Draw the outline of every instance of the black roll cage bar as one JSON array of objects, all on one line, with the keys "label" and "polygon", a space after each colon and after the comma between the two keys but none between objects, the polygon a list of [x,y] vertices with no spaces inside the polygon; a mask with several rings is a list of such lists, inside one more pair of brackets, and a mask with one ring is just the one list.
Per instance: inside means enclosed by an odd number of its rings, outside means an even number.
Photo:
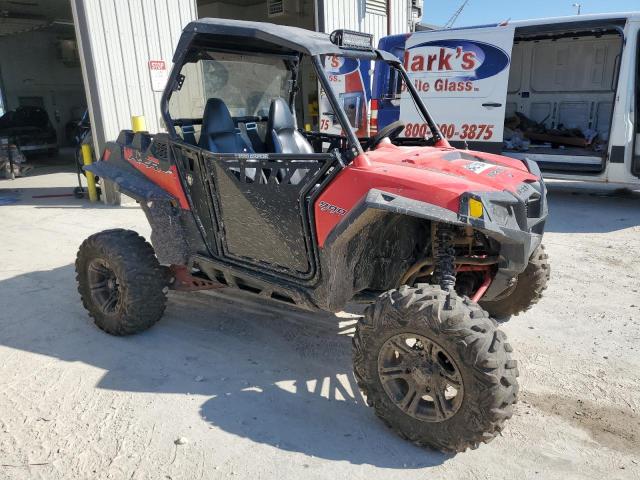
[{"label": "black roll cage bar", "polygon": [[[341,55],[350,58],[363,58],[383,61],[399,71],[405,83],[414,103],[425,120],[432,133],[434,143],[445,139],[425,106],[402,64],[395,56],[380,50],[363,51],[345,50]],[[350,161],[357,156],[364,153],[361,143],[353,130],[343,109],[331,86],[323,67],[320,54],[310,55],[315,72],[337,118],[346,136],[351,147]],[[174,62],[165,88],[162,94],[160,108],[170,138],[175,141],[180,138],[175,129],[176,124],[169,114],[169,101],[173,92],[179,88],[183,80],[180,73],[187,57],[195,45],[191,44],[188,47],[176,52],[174,56]],[[303,53],[298,51],[295,68],[291,68],[293,85],[288,104],[293,106],[297,90],[298,69],[302,59]],[[261,54],[258,52],[249,52],[240,50],[218,49],[214,47],[202,46],[203,49],[228,53],[249,54]],[[272,53],[263,53],[267,56],[279,56],[290,59],[293,55],[280,55]],[[329,51],[328,55],[335,55]]]}]

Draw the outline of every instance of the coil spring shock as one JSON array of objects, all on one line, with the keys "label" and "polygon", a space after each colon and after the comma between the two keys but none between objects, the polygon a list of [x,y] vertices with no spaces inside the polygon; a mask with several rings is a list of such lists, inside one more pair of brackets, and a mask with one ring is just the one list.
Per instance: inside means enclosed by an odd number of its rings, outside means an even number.
[{"label": "coil spring shock", "polygon": [[438,224],[436,226],[434,251],[435,249],[435,276],[438,281],[440,286],[447,294],[447,298],[445,304],[445,309],[450,309],[450,298],[455,286],[456,281],[455,268],[455,251],[453,242],[454,238],[454,234],[450,225],[444,224]]}]

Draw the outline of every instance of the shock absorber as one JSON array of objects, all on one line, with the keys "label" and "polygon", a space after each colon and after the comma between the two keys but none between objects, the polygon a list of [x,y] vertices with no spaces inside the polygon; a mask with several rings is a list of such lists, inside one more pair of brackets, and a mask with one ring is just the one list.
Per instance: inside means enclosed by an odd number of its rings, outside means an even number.
[{"label": "shock absorber", "polygon": [[434,270],[435,277],[438,281],[440,286],[447,293],[447,297],[444,308],[450,310],[450,298],[455,286],[456,281],[455,270],[455,262],[454,233],[451,225],[443,224],[437,224],[434,239],[435,272]]}]

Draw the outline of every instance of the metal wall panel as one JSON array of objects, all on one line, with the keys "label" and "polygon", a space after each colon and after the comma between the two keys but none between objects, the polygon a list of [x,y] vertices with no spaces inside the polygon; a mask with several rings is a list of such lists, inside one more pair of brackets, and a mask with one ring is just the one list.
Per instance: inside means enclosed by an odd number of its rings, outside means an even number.
[{"label": "metal wall panel", "polygon": [[319,8],[324,19],[324,31],[328,33],[336,29],[342,28],[374,34],[376,45],[380,38],[390,34],[409,32],[409,12],[411,5],[411,0],[389,0],[391,8],[391,32],[388,32],[387,15],[368,11],[366,7],[366,0],[319,0]]},{"label": "metal wall panel", "polygon": [[71,0],[87,98],[89,107],[96,151],[101,151],[106,141],[115,139],[121,129],[131,128],[131,116],[144,114],[148,131],[153,133],[163,131],[159,106],[161,92],[153,92],[148,62],[152,60],[163,60],[170,70],[173,51],[183,28],[190,21],[197,18],[196,0]]}]

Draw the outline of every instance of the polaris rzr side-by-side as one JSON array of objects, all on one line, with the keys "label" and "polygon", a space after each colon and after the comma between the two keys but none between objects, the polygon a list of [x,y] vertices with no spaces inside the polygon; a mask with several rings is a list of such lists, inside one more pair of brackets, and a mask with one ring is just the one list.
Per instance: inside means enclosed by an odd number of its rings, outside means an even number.
[{"label": "polaris rzr side-by-side", "polygon": [[[219,19],[202,19],[188,25],[181,36],[160,107],[168,133],[121,132],[117,141],[107,144],[100,161],[87,168],[139,202],[152,227],[151,245],[133,231],[114,229],[92,235],[80,246],[75,267],[83,304],[100,328],[113,335],[128,335],[150,328],[164,313],[167,290],[240,289],[264,299],[308,309],[339,312],[352,300],[370,302],[353,338],[353,366],[357,383],[378,416],[407,440],[447,451],[463,451],[495,437],[511,415],[518,391],[516,362],[510,345],[490,315],[505,316],[524,311],[539,299],[550,272],[541,242],[547,212],[546,189],[535,163],[450,147],[426,109],[397,57],[371,47],[371,36],[340,30],[329,35],[286,26]],[[352,69],[361,62],[385,62],[403,83],[403,102],[412,103],[424,120],[424,134],[417,138],[401,136],[404,126],[399,120],[367,138],[358,138],[348,110],[359,106],[351,99],[346,107],[330,68]],[[317,80],[333,111],[315,117],[307,99]],[[321,132],[326,121],[341,125],[341,134]]]}]

